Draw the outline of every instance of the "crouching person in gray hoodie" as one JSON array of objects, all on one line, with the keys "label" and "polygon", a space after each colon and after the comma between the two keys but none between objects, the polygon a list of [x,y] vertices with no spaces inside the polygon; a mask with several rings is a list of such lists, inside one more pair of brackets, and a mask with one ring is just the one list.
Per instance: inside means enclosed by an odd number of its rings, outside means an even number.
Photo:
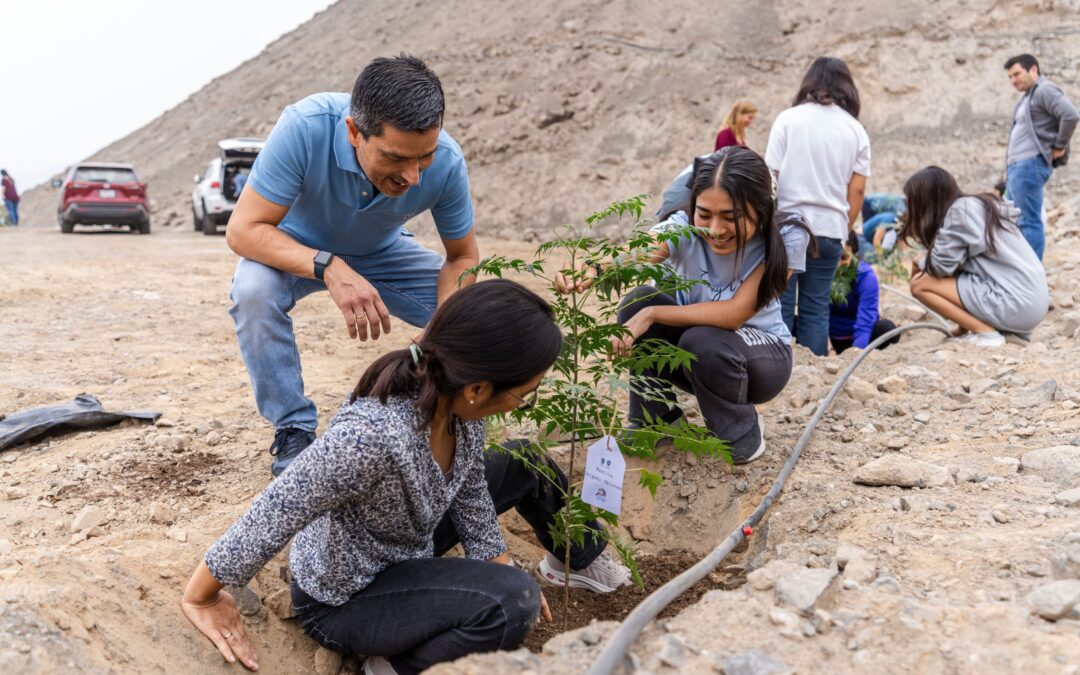
[{"label": "crouching person in gray hoodie", "polygon": [[903,189],[908,207],[902,238],[927,248],[927,255],[913,265],[910,287],[913,295],[930,308],[958,325],[952,339],[986,347],[1000,346],[1005,342],[1002,332],[1014,333],[1026,338],[1045,317],[1048,310],[1048,288],[1044,268],[1016,225],[1017,209],[990,195],[963,195],[951,174],[932,165],[916,173],[907,180]]}]

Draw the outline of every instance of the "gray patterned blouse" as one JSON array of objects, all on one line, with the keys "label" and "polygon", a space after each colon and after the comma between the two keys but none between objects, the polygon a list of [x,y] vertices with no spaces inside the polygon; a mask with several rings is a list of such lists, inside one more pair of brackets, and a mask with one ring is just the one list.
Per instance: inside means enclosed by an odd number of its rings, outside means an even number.
[{"label": "gray patterned blouse", "polygon": [[447,511],[470,559],[491,559],[506,550],[485,479],[483,421],[457,421],[453,473],[447,481],[431,452],[429,430],[417,431],[418,419],[413,397],[390,397],[385,405],[367,397],[344,405],[325,432],[255,499],[249,509],[208,551],[204,559],[214,577],[223,584],[243,586],[296,534],[290,555],[290,568],[299,587],[322,604],[339,605],[370,583],[379,572],[398,562],[433,556],[433,531]]}]

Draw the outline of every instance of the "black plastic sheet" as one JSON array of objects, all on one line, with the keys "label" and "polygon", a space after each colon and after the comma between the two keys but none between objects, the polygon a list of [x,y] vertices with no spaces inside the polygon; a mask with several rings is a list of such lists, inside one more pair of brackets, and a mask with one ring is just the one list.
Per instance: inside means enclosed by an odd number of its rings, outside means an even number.
[{"label": "black plastic sheet", "polygon": [[49,406],[18,412],[5,417],[0,417],[0,451],[49,435],[91,428],[111,426],[127,419],[132,419],[153,422],[161,416],[160,412],[145,410],[122,412],[113,412],[105,411],[101,403],[95,396],[83,393],[76,396],[74,400],[64,404]]}]

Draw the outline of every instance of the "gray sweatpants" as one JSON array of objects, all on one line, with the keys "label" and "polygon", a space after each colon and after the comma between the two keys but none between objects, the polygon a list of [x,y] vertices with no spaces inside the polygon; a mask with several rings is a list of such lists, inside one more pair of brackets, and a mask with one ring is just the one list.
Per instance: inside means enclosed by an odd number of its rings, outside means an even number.
[{"label": "gray sweatpants", "polygon": [[[697,358],[689,368],[665,372],[647,371],[635,380],[630,397],[629,422],[643,424],[646,411],[650,417],[673,422],[682,414],[675,405],[676,398],[672,385],[695,394],[705,419],[705,425],[720,439],[733,442],[746,434],[753,425],[757,415],[754,405],[771,400],[785,388],[792,370],[792,351],[790,346],[775,336],[755,328],[745,327],[735,331],[709,326],[678,327],[655,324],[637,340],[660,339],[693,353]],[[676,299],[651,287],[639,287],[630,292],[622,301],[618,316],[620,323],[624,323],[643,308],[656,305],[678,305]],[[647,396],[639,392],[648,388]]]}]

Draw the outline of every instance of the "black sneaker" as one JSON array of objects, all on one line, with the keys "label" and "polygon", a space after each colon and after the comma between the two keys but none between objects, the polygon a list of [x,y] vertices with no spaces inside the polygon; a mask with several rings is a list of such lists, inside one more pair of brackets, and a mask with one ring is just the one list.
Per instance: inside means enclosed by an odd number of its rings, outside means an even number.
[{"label": "black sneaker", "polygon": [[749,431],[740,438],[729,445],[732,458],[734,464],[746,464],[757,459],[765,452],[763,425],[759,414]]},{"label": "black sneaker", "polygon": [[275,437],[269,451],[274,458],[271,467],[272,476],[276,477],[282,473],[292,462],[305,449],[316,439],[316,435],[312,432],[293,427],[287,427],[276,430]]}]

